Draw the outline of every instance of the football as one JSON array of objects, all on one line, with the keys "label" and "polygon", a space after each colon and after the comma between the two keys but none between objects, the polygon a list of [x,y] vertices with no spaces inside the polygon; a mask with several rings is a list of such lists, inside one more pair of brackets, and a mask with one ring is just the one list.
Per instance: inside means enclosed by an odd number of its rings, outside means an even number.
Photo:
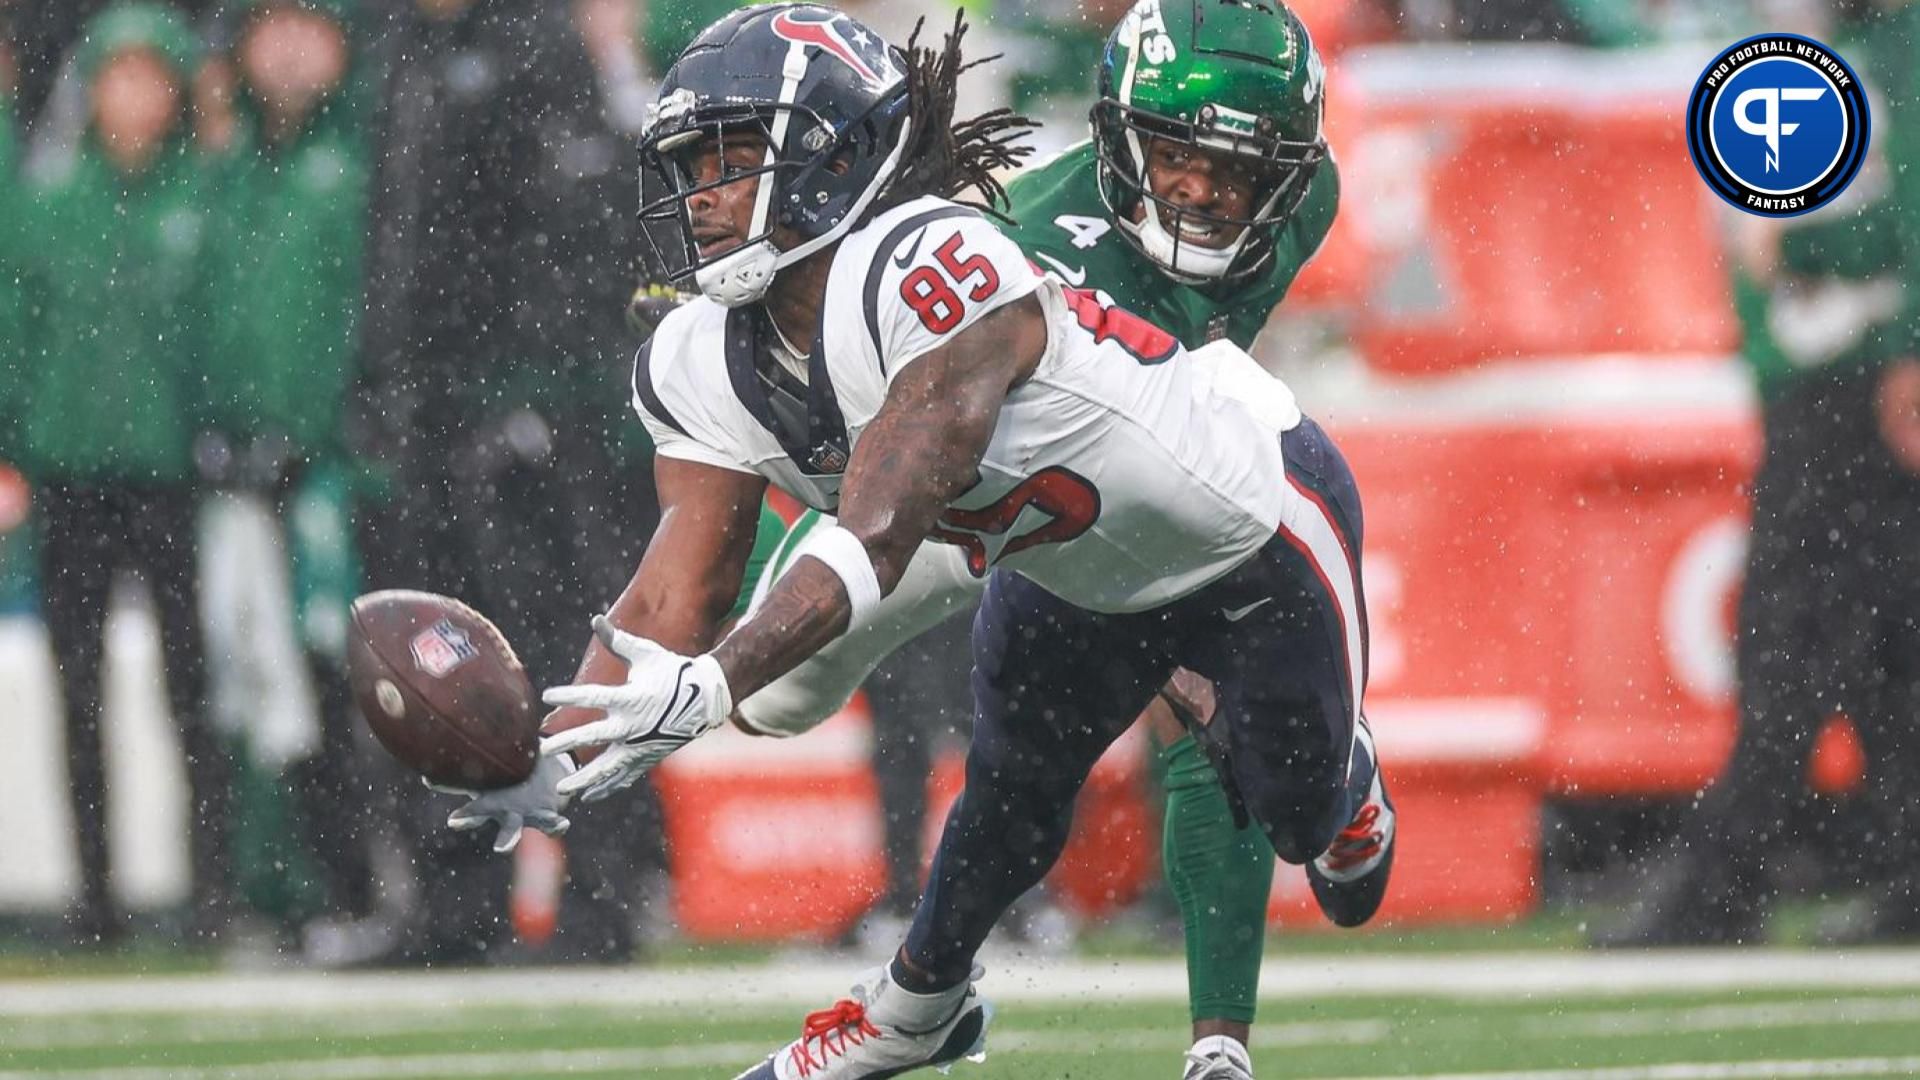
[{"label": "football", "polygon": [[434,783],[463,789],[484,790],[512,786],[531,774],[538,752],[538,714],[534,693],[523,667],[500,631],[475,609],[448,597],[412,590],[387,590],[362,595],[353,604],[348,646],[349,676],[357,702],[373,734],[393,756]]}]

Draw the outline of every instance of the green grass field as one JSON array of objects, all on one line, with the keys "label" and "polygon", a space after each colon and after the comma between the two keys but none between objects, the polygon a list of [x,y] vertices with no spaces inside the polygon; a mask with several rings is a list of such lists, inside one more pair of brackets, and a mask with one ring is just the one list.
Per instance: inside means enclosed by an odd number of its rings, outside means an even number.
[{"label": "green grass field", "polygon": [[[1510,1073],[1575,1077],[1920,1076],[1920,1009],[1908,994],[1650,996],[1604,1002],[1551,1000],[1470,1003],[1425,997],[1335,998],[1278,1010],[1255,1034],[1255,1053],[1264,1077],[1436,1076]],[[683,1009],[650,1017],[584,1007],[571,1010],[482,1010],[467,1015],[388,1009],[223,1018],[153,1014],[4,1026],[0,1076],[134,1078],[411,1078],[619,1076],[678,1078],[729,1076],[793,1032],[797,1017],[720,1009],[711,1017],[691,1017]],[[1041,1077],[1126,1079],[1175,1077],[1183,1040],[1176,1005],[1075,1003],[1005,1007],[996,1023],[985,1064],[957,1066],[956,1080]]]},{"label": "green grass field", "polygon": [[[371,1080],[387,1078],[729,1077],[794,1034],[808,1005],[824,1005],[859,965],[845,956],[629,969],[343,976],[193,973],[140,976],[39,976],[0,980],[0,1080],[31,1076],[95,1080]],[[1533,949],[1517,952],[1374,952],[1355,959],[1310,950],[1268,963],[1254,1048],[1261,1077],[1503,1076],[1558,1080],[1709,1080],[1713,1078],[1920,1076],[1920,952],[1817,953],[1803,950],[1625,956]],[[1106,957],[1042,967],[1004,958],[981,987],[1000,1002],[985,1064],[957,1066],[955,1080],[1175,1078],[1186,1041],[1178,963],[1166,958]]]}]

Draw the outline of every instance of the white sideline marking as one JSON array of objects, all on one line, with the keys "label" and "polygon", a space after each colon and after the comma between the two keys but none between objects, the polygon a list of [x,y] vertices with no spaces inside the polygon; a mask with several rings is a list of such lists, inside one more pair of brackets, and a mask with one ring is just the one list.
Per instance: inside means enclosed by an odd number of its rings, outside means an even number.
[{"label": "white sideline marking", "polygon": [[[566,1050],[456,1054],[376,1055],[318,1060],[285,1060],[203,1067],[159,1066],[90,1067],[0,1072],[0,1080],[31,1080],[56,1076],[62,1080],[386,1080],[453,1075],[468,1077],[515,1076],[533,1072],[564,1072],[589,1075],[630,1070],[745,1065],[767,1052],[766,1044],[730,1043],[703,1046],[634,1050]],[[1692,1062],[1623,1067],[1350,1077],[1339,1080],[1799,1080],[1805,1078],[1908,1076],[1920,1074],[1920,1056],[1746,1061],[1737,1063]],[[1051,1049],[1083,1045],[1084,1039],[1063,1033],[1009,1031],[989,1045],[1000,1050]],[[1168,1038],[1165,1030],[1135,1030],[1104,1033],[1102,1049],[1161,1048]],[[1379,1038],[1348,1039],[1338,1041],[1379,1042]]]},{"label": "white sideline marking", "polygon": [[1822,1002],[1794,1002],[1715,1005],[1673,1010],[1595,1012],[1527,1019],[1521,1029],[1531,1037],[1552,1038],[1749,1030],[1813,1026],[1899,1023],[1920,1020],[1920,999],[1854,998]]},{"label": "white sideline marking", "polygon": [[[62,1080],[379,1080],[449,1075],[474,1076],[514,1076],[532,1072],[565,1072],[591,1074],[640,1069],[691,1068],[715,1065],[743,1068],[775,1049],[766,1043],[735,1042],[665,1048],[375,1055],[322,1059],[291,1059],[222,1066],[96,1066],[0,1072],[0,1080],[58,1077]],[[1269,1025],[1256,1031],[1255,1047],[1322,1045],[1360,1045],[1384,1041],[1392,1027],[1384,1020]],[[1183,1027],[1176,1023],[1163,1028],[1117,1029],[1098,1033],[1099,1051],[1165,1051],[1169,1057],[1178,1052]],[[1061,1051],[1087,1047],[1087,1037],[1070,1032],[1014,1029],[989,1031],[989,1051]]]},{"label": "white sideline marking", "polygon": [[1849,1058],[1749,1061],[1737,1063],[1696,1062],[1624,1067],[1433,1074],[1400,1074],[1390,1077],[1346,1077],[1339,1080],[1799,1080],[1803,1078],[1910,1076],[1920,1075],[1920,1057]]},{"label": "white sideline marking", "polygon": [[[472,1032],[479,1021],[463,1013],[376,1012],[303,1015],[230,1013],[224,1017],[182,1017],[133,1027],[124,1019],[76,1017],[41,1031],[30,1027],[5,1033],[11,1049],[58,1049],[80,1045],[107,1047],[143,1042],[238,1043],[284,1041],[289,1025],[310,1036],[352,1036],[357,1039],[434,1032]],[[1920,1019],[1920,1002],[1906,997],[1844,997],[1835,1001],[1785,1001],[1744,1005],[1709,1005],[1675,1011],[1606,1011],[1602,1013],[1535,1013],[1521,1019],[1521,1032],[1530,1039],[1601,1038],[1849,1024],[1900,1024]],[[1363,1019],[1259,1024],[1253,1029],[1256,1047],[1382,1042],[1393,1028],[1388,1019]],[[1161,1028],[1102,1031],[1102,1049],[1137,1049],[1166,1042]],[[1031,1042],[1031,1032],[995,1030],[995,1045],[1018,1048]],[[554,1012],[550,1019],[580,1019],[583,1014]],[[530,1033],[546,1025],[539,1017],[531,1017]]]},{"label": "white sideline marking", "polygon": [[[13,1050],[49,1050],[79,1046],[108,1047],[137,1045],[162,1040],[169,1043],[228,1044],[283,1040],[290,1027],[315,1036],[360,1038],[472,1031],[484,1023],[465,1012],[389,1010],[307,1014],[226,1014],[129,1023],[125,1017],[77,1017],[3,1033],[5,1043]],[[1535,1039],[1624,1036],[1771,1029],[1825,1025],[1882,1025],[1920,1021],[1920,999],[1848,998],[1831,1001],[1713,1005],[1675,1010],[1532,1013],[1519,1017],[1519,1032]],[[1384,1041],[1393,1026],[1388,1018],[1362,1018],[1342,1021],[1257,1024],[1253,1032],[1257,1048]],[[1166,1043],[1166,1031],[1157,1028],[1102,1031],[1102,1050],[1146,1049]],[[566,1020],[615,1015],[614,1010],[536,1014],[526,1017],[529,1032]],[[1027,1031],[996,1029],[996,1044],[1006,1049],[1035,1044]]]},{"label": "white sideline marking", "polygon": [[222,1066],[141,1066],[62,1068],[0,1072],[0,1080],[224,1080],[403,1080],[410,1077],[464,1076],[469,1077],[522,1076],[531,1073],[574,1073],[590,1075],[649,1069],[727,1066],[743,1068],[764,1057],[770,1049],[765,1043],[735,1043],[704,1046],[635,1050],[563,1050],[453,1054],[379,1055],[309,1060],[281,1060]]},{"label": "white sideline marking", "polygon": [[[458,1032],[471,1035],[485,1027],[485,1020],[462,1014],[381,1011],[348,1013],[200,1016],[159,1023],[128,1024],[124,1018],[79,1018],[0,1034],[8,1049],[44,1051],[76,1047],[125,1048],[152,1044],[235,1045],[265,1041],[285,1041],[289,1029],[314,1037],[357,1038]],[[1255,1027],[1254,1046],[1353,1045],[1384,1041],[1391,1029],[1391,1022],[1384,1018],[1318,1022],[1268,1023]],[[1102,1051],[1165,1047],[1183,1029],[1177,1021],[1164,1028],[1109,1029],[1098,1034]],[[529,1016],[525,1031],[533,1035],[566,1021],[606,1020],[627,1014],[609,1010]],[[1046,1047],[1055,1033],[994,1028],[995,1047]]]},{"label": "white sideline marking", "polygon": [[[735,1012],[816,1005],[844,989],[859,967],[857,959],[815,957],[792,958],[764,965],[680,968],[508,970],[432,973],[241,973],[153,977],[41,978],[0,981],[0,1019],[130,1013],[240,1012],[394,1008],[415,1010],[584,1006],[651,1010],[675,1015],[723,1001]],[[1687,950],[1677,954],[1554,952],[1394,955],[1337,954],[1270,958],[1263,967],[1259,996],[1269,1001],[1340,996],[1429,996],[1471,999],[1586,997],[1765,989],[1859,991],[1920,988],[1920,948],[1852,952],[1769,949]],[[1187,990],[1182,960],[1085,959],[1045,962],[1009,955],[989,960],[983,991],[1001,1002],[1095,1001],[1113,1003],[1183,1000]]]}]

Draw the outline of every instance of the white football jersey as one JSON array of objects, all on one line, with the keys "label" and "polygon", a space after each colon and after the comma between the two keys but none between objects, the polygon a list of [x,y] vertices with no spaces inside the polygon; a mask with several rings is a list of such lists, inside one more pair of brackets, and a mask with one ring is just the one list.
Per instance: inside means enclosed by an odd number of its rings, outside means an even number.
[{"label": "white football jersey", "polygon": [[1045,353],[1033,375],[1008,394],[972,487],[950,505],[932,536],[962,548],[976,576],[1000,567],[1018,572],[1072,604],[1104,613],[1145,610],[1178,598],[1224,574],[1272,538],[1287,504],[1279,434],[1299,423],[1300,414],[1288,389],[1227,341],[1188,352],[1170,335],[1086,292],[1041,275],[987,217],[931,196],[888,210],[840,242],[803,385],[764,355],[777,337],[757,305],[729,310],[700,297],[665,318],[635,364],[634,402],[661,455],[759,474],[814,508],[836,511],[846,462],[901,371],[999,306],[1036,294],[1051,328]]}]

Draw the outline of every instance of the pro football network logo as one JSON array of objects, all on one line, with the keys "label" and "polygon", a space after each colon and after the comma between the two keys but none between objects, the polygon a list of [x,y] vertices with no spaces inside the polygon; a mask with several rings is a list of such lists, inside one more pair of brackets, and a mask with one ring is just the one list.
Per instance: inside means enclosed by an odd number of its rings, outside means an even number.
[{"label": "pro football network logo", "polygon": [[1731,46],[1710,61],[1691,94],[1687,114],[1688,147],[1694,164],[1711,189],[1730,204],[1757,216],[1788,217],[1807,213],[1832,201],[1853,181],[1866,157],[1870,125],[1865,89],[1846,62],[1828,46],[1801,35],[1778,33],[1750,37]]}]

